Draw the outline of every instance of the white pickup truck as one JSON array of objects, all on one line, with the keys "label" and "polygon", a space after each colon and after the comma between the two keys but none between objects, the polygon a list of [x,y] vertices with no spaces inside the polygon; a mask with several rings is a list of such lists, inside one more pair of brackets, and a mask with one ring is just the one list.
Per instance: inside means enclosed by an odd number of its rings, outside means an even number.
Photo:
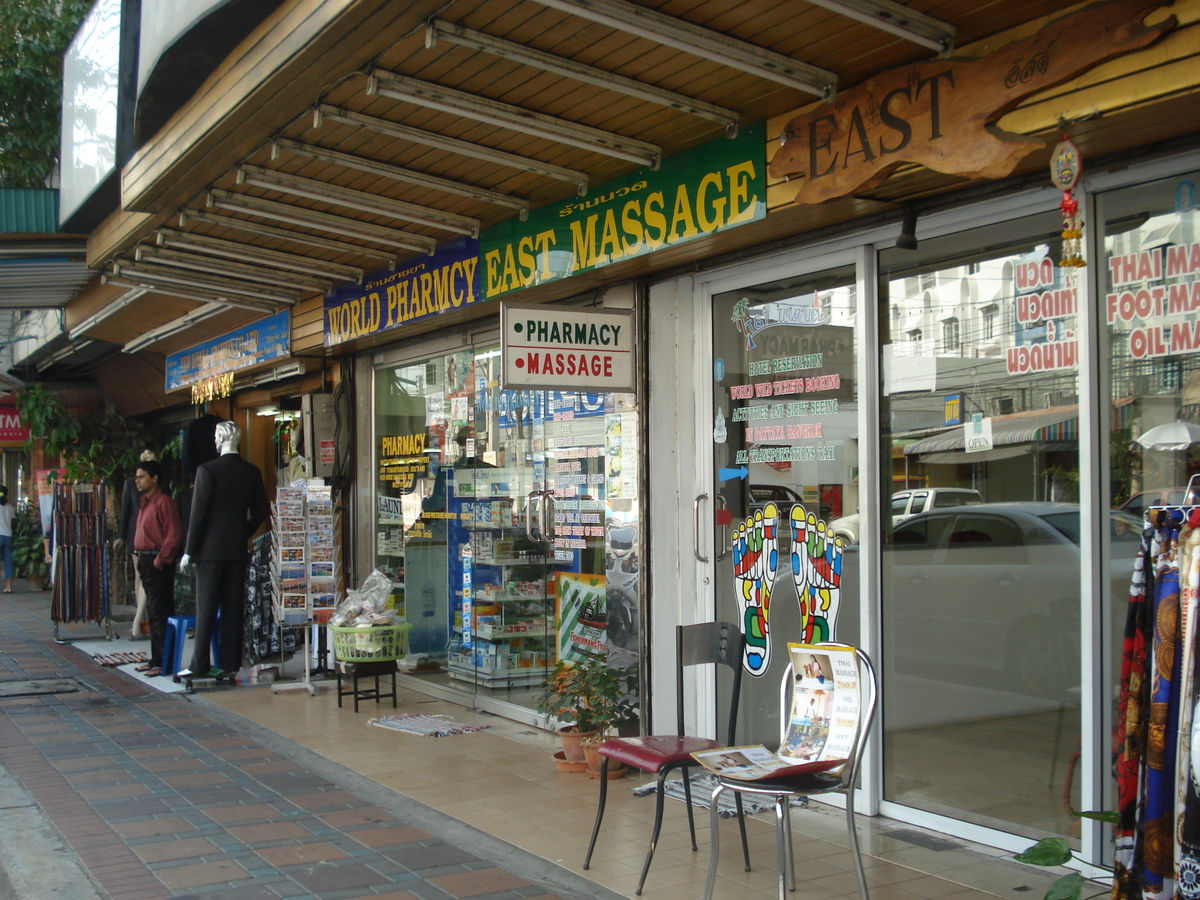
[{"label": "white pickup truck", "polygon": [[[983,503],[981,492],[973,489],[942,487],[910,489],[896,492],[892,495],[891,512],[893,526],[917,514],[932,509],[962,506]],[[835,536],[840,536],[845,544],[857,544],[859,539],[860,515],[856,514],[834,519],[828,526]]]}]

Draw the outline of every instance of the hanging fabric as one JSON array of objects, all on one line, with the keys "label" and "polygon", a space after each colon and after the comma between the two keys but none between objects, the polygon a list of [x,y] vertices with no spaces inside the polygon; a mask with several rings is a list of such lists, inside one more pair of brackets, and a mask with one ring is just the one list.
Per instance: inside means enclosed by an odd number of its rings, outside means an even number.
[{"label": "hanging fabric", "polygon": [[1185,900],[1200,900],[1200,761],[1193,758],[1193,746],[1200,748],[1194,729],[1200,728],[1200,716],[1195,710],[1200,654],[1196,653],[1197,601],[1200,596],[1200,507],[1158,507],[1147,510],[1145,532],[1133,575],[1122,648],[1121,679],[1115,740],[1114,769],[1117,784],[1119,821],[1115,829],[1114,876],[1111,900],[1169,900],[1177,894]]}]

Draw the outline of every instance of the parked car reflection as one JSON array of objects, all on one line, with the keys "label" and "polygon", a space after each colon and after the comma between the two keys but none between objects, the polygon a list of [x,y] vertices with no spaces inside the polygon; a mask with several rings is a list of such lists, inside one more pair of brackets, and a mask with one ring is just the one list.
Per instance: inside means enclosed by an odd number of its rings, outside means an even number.
[{"label": "parked car reflection", "polygon": [[[1079,684],[1080,512],[1075,504],[1031,502],[1027,503],[992,503],[920,513],[897,526],[883,550],[885,642],[897,665],[941,678],[1033,696],[1062,698]],[[1109,569],[1114,614],[1122,621],[1135,556],[1140,543],[1140,520],[1120,511],[1109,511],[1109,535],[1112,552]],[[858,547],[850,547],[845,555],[844,576],[853,583],[858,578]],[[904,666],[906,658],[918,664]]]}]

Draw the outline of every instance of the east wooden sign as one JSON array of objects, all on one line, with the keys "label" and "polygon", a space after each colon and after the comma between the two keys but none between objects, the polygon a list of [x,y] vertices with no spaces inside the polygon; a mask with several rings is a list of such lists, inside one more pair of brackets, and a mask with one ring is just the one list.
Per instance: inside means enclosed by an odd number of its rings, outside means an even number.
[{"label": "east wooden sign", "polygon": [[837,96],[831,109],[824,104],[790,120],[768,169],[772,178],[800,179],[795,203],[811,204],[851,195],[878,185],[903,163],[916,163],[942,173],[992,179],[1008,176],[1022,158],[1046,145],[1041,140],[998,130],[994,124],[1025,98],[1073,78],[1104,61],[1147,46],[1175,26],[1173,15],[1151,26],[1143,25],[1148,13],[1165,5],[1159,0],[1113,0],[1089,6],[1050,22],[1030,37],[1004,46],[983,58],[935,59],[891,70]]}]

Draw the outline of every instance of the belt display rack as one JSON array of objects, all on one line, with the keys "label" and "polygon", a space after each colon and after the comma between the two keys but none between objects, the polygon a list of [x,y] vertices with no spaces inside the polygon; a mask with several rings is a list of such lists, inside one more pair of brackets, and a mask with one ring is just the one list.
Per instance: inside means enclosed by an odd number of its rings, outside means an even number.
[{"label": "belt display rack", "polygon": [[73,483],[54,485],[52,521],[52,545],[53,551],[51,575],[53,587],[51,610],[55,641],[60,641],[59,625],[88,622],[104,625],[107,640],[113,638],[109,590],[109,561],[106,522],[107,488],[101,483]]}]

